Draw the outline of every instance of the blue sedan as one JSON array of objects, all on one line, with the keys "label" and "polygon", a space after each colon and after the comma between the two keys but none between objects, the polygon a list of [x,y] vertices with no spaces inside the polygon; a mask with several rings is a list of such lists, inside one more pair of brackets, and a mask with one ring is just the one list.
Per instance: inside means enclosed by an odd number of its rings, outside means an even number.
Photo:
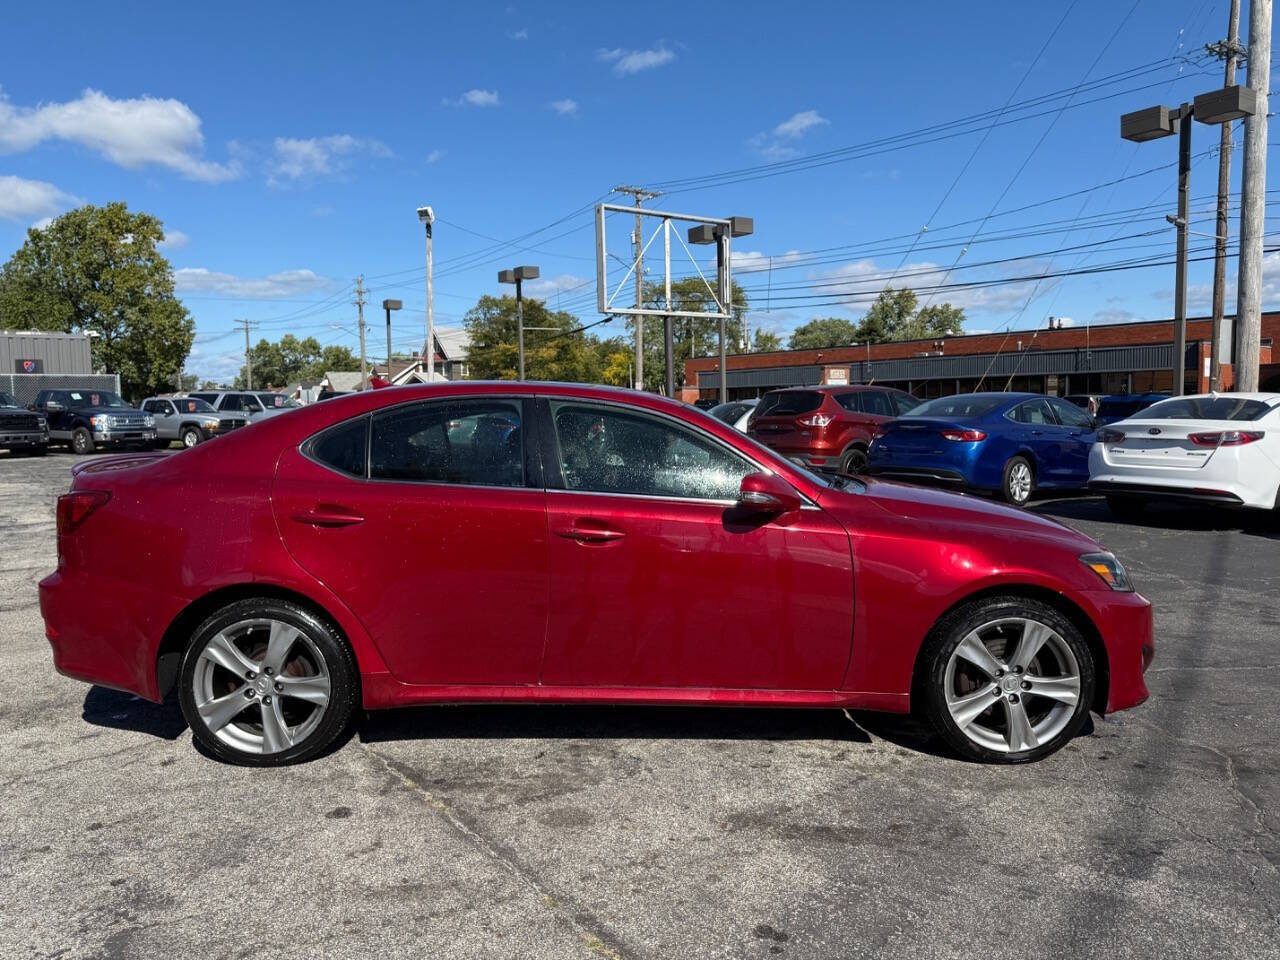
[{"label": "blue sedan", "polygon": [[997,492],[1014,505],[1024,505],[1036,488],[1082,488],[1089,479],[1089,452],[1096,439],[1096,422],[1087,412],[1060,398],[1024,393],[977,393],[937,398],[915,408],[910,415],[883,424],[869,448],[867,473],[892,478],[939,483],[962,489]]}]

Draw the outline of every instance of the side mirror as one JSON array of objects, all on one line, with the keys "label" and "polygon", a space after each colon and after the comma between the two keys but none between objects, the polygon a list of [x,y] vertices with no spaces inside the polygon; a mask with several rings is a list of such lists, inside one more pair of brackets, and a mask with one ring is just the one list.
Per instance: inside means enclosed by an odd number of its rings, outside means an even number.
[{"label": "side mirror", "polygon": [[738,504],[741,508],[752,513],[779,514],[799,509],[803,502],[799,494],[777,475],[759,472],[746,475],[741,482]]}]

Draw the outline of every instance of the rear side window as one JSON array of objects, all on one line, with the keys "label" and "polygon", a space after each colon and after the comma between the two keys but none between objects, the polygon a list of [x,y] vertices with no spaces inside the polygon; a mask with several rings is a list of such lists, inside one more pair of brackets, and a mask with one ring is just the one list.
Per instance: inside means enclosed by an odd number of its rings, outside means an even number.
[{"label": "rear side window", "polygon": [[340,472],[359,477],[365,477],[366,455],[369,417],[361,418],[341,424],[324,432],[313,441],[309,452],[314,459]]},{"label": "rear side window", "polygon": [[238,411],[242,410],[241,398],[239,395],[229,394],[223,396],[220,408],[219,409],[223,411]]},{"label": "rear side window", "polygon": [[373,422],[370,458],[370,476],[376,479],[515,487],[525,484],[520,401],[480,398],[476,399],[415,404],[380,415]]},{"label": "rear side window", "polygon": [[760,402],[757,408],[756,417],[797,415],[816,410],[822,403],[824,395],[817,391],[787,390],[767,394]]},{"label": "rear side window", "polygon": [[1267,403],[1257,400],[1228,396],[1211,397],[1183,397],[1160,402],[1143,411],[1143,418],[1160,419],[1193,419],[1239,421],[1251,421],[1259,419],[1272,409]]},{"label": "rear side window", "polygon": [[1040,425],[1057,425],[1057,421],[1047,401],[1043,400],[1031,400],[1018,405],[1010,411],[1008,415],[1010,419],[1023,424]]}]

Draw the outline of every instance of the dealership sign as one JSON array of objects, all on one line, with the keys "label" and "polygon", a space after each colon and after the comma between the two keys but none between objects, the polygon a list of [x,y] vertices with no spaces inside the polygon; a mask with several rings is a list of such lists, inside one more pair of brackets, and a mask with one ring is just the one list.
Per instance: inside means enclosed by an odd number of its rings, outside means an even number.
[{"label": "dealership sign", "polygon": [[43,373],[43,361],[40,359],[19,359],[15,361],[15,373],[22,374],[38,374]]}]

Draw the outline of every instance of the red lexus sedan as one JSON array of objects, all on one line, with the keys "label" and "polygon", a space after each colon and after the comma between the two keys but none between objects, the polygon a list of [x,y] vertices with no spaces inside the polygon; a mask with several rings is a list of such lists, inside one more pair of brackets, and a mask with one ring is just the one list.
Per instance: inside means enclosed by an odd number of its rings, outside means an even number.
[{"label": "red lexus sedan", "polygon": [[467,382],[359,393],[262,421],[217,442],[177,453],[122,456],[81,464],[57,508],[59,569],[40,583],[41,608],[59,671],[159,702],[174,685],[194,736],[216,756],[236,763],[270,765],[310,759],[344,734],[356,710],[466,701],[585,702],[861,708],[925,714],[959,753],[989,762],[1028,762],[1055,751],[1077,732],[1089,712],[1131,708],[1148,696],[1142,675],[1152,656],[1152,613],[1115,558],[1090,539],[1056,522],[965,496],[880,482],[816,476],[691,407],[646,394],[574,385]]}]

